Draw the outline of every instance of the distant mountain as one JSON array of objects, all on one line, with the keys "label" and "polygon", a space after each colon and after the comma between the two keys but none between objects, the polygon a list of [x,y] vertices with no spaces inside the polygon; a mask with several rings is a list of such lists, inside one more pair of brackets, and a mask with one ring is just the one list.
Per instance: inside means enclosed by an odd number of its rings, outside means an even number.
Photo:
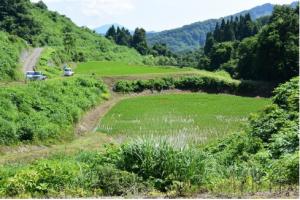
[{"label": "distant mountain", "polygon": [[[213,31],[217,22],[220,22],[222,18],[218,19],[212,19],[194,23],[179,28],[153,33],[147,33],[147,39],[149,44],[152,45],[158,42],[162,43],[166,43],[170,49],[174,52],[179,52],[197,49],[205,44],[206,36],[207,33]],[[249,13],[254,20],[264,16],[271,15],[275,5],[268,3],[269,4],[264,4],[260,6],[255,7],[249,10],[246,10],[223,18],[228,19],[232,16],[232,17],[243,15]],[[296,7],[299,2],[297,1],[289,5],[292,7]]]},{"label": "distant mountain", "polygon": [[[116,23],[112,24],[107,24],[94,29],[96,33],[103,35],[105,35],[108,29],[113,25],[116,27],[114,28],[120,27],[118,28],[123,28],[123,27],[127,29],[129,29],[124,26]],[[130,30],[131,34],[133,31]]]}]

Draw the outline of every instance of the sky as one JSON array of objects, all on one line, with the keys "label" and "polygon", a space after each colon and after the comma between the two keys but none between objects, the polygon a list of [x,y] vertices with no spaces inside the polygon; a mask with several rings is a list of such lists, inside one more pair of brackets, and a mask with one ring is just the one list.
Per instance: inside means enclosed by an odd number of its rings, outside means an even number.
[{"label": "sky", "polygon": [[[195,22],[213,18],[218,18],[233,14],[265,3],[280,4],[288,4],[296,0],[43,0],[50,10],[56,11],[69,17],[79,26],[86,26],[92,29],[107,24],[118,23],[132,30],[133,30],[137,27],[142,27],[149,31],[160,31],[180,27]],[[30,0],[36,2],[40,0]]]}]

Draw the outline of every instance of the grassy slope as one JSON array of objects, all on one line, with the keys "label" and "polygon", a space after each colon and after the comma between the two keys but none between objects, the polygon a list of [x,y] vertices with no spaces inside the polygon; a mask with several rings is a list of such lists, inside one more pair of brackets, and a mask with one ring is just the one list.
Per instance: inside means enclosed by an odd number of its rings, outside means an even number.
[{"label": "grassy slope", "polygon": [[94,79],[86,78],[71,78],[63,80],[56,79],[40,82],[33,82],[25,85],[2,87],[0,91],[0,146],[7,145],[25,143],[51,143],[74,137],[73,124],[77,123],[83,113],[94,106],[100,103],[107,95],[107,90],[103,83]]},{"label": "grassy slope", "polygon": [[116,105],[101,121],[99,130],[111,134],[123,137],[152,136],[167,136],[170,140],[180,144],[191,143],[201,143],[217,139],[229,133],[236,131],[241,130],[241,126],[246,120],[249,114],[262,108],[270,101],[267,99],[257,99],[226,95],[198,94],[175,94],[173,95],[163,95],[144,97],[139,97],[125,100]]},{"label": "grassy slope", "polygon": [[142,58],[134,49],[130,49],[123,46],[119,46],[108,40],[104,37],[97,34],[86,28],[77,26],[68,18],[55,12],[50,11],[37,8],[33,8],[32,13],[35,17],[38,22],[42,27],[42,33],[35,39],[43,45],[55,46],[55,48],[63,51],[63,31],[64,27],[71,27],[73,36],[76,40],[76,50],[83,53],[87,60],[116,60],[131,61],[140,62]]},{"label": "grassy slope", "polygon": [[17,73],[19,57],[21,52],[21,49],[26,47],[24,46],[26,46],[24,41],[19,38],[15,37],[17,36],[12,36],[7,33],[0,31],[0,81],[13,79],[17,79],[18,77],[18,73]]},{"label": "grassy slope", "polygon": [[[85,60],[98,60],[102,61],[106,60],[121,61],[128,63],[142,63],[143,57],[138,52],[133,49],[128,48],[124,46],[119,46],[104,37],[97,34],[86,28],[76,26],[69,18],[54,12],[42,9],[35,6],[31,6],[30,11],[32,15],[41,27],[41,33],[33,38],[33,42],[38,46],[51,46],[53,51],[52,54],[47,55],[46,51],[46,62],[39,68],[44,71],[48,63],[52,63],[53,65],[57,66],[66,61],[71,61],[71,57],[65,53],[63,42],[64,35],[62,30],[66,27],[71,28],[73,36],[75,39],[75,51],[83,54]],[[0,32],[0,81],[5,80],[18,79],[18,72],[17,68],[20,55],[21,48],[25,48],[25,42],[21,39],[3,32]],[[57,73],[56,71],[50,70],[49,75]]]},{"label": "grassy slope", "polygon": [[102,76],[126,75],[146,74],[159,73],[165,73],[180,72],[195,71],[194,69],[188,68],[165,67],[157,66],[146,66],[142,65],[128,64],[124,62],[110,62],[104,61],[106,62],[91,62],[83,63],[79,64],[77,68],[76,69],[76,73],[83,74],[94,74]]},{"label": "grassy slope", "polygon": [[[17,147],[0,147],[0,165],[10,163],[26,163],[30,162],[47,157],[58,154],[67,155],[71,155],[81,151],[90,151],[95,150],[99,151],[103,150],[103,144],[111,143],[112,141],[110,137],[105,134],[97,132],[93,132],[82,136],[76,136],[74,140],[59,144],[50,145],[44,146],[22,145]],[[20,153],[23,149],[24,152]]]}]

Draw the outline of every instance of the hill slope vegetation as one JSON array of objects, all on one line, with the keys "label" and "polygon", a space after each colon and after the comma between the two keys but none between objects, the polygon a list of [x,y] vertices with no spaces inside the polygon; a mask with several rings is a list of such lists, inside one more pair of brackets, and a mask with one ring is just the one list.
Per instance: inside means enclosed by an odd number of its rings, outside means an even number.
[{"label": "hill slope vegetation", "polygon": [[[203,47],[205,42],[207,33],[213,31],[215,27],[217,22],[220,23],[223,18],[219,19],[212,19],[194,23],[189,25],[186,25],[180,28],[154,33],[147,34],[149,45],[153,45],[156,43],[165,43],[172,51],[177,52],[185,51],[194,50],[202,46]],[[247,13],[249,13],[252,19],[255,20],[259,18],[264,16],[271,15],[272,11],[273,11],[274,5],[270,4],[263,4],[265,5],[258,6],[253,8],[230,16],[224,17],[225,20],[229,19],[232,17],[238,17]],[[298,1],[291,4],[292,7],[296,7]]]},{"label": "hill slope vegetation", "polygon": [[[51,58],[58,64],[68,61],[103,60],[106,60],[130,62],[142,63],[142,58],[138,52],[133,49],[128,48],[124,46],[120,46],[102,36],[99,35],[85,27],[79,27],[73,23],[70,19],[63,15],[48,10],[46,5],[42,2],[34,4],[27,0],[5,0],[0,6],[0,30],[8,33],[1,33],[0,41],[6,41],[8,48],[15,45],[13,41],[5,39],[6,37],[12,38],[16,41],[22,40],[16,38],[21,38],[32,46],[51,46],[55,52],[53,55],[57,58]],[[1,75],[2,79],[6,78],[14,79],[14,74],[9,71],[13,71],[17,68],[11,64],[4,66],[0,66]],[[18,49],[13,56],[14,62],[17,63],[20,52]],[[1,44],[0,55],[5,53],[6,49]],[[10,63],[9,59],[3,57],[2,62]],[[21,46],[24,48],[27,46]]]}]

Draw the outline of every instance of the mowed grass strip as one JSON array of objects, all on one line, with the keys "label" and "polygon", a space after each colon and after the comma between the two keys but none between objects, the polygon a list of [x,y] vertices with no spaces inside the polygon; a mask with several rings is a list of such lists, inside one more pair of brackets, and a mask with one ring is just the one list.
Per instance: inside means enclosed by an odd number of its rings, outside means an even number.
[{"label": "mowed grass strip", "polygon": [[76,73],[81,74],[87,74],[89,75],[94,74],[98,76],[119,76],[126,75],[147,74],[151,74],[170,73],[183,72],[196,71],[195,69],[189,68],[181,68],[169,66],[150,66],[140,65],[128,64],[120,62],[100,61],[91,61],[93,62],[80,63],[75,70]]},{"label": "mowed grass strip", "polygon": [[146,138],[150,137],[154,138],[165,139],[177,145],[182,146],[188,144],[203,144],[221,138],[226,135],[241,130],[247,119],[250,113],[258,111],[270,103],[270,99],[260,98],[251,98],[220,94],[192,93],[194,94],[174,94],[160,95],[136,97],[124,100],[119,103],[108,112],[100,122],[99,131],[114,135],[117,138],[122,142],[127,139],[134,138]]}]

